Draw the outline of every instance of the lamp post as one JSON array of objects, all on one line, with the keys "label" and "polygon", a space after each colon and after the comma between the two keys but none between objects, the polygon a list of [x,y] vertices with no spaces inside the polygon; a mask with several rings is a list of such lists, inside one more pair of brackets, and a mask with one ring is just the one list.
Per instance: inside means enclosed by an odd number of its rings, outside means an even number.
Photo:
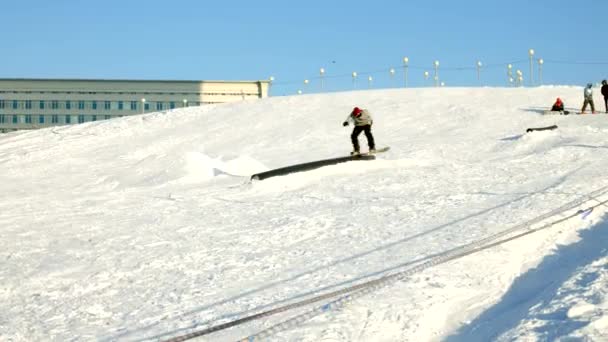
[{"label": "lamp post", "polygon": [[357,72],[352,72],[352,79],[353,85],[353,89],[356,89],[356,82],[357,76]]},{"label": "lamp post", "polygon": [[529,49],[528,54],[529,54],[530,66],[530,76],[529,74],[530,84],[532,87],[533,83],[533,63],[534,49]]},{"label": "lamp post", "polygon": [[539,85],[541,85],[543,84],[542,77],[542,67],[544,63],[544,61],[542,58],[538,60],[539,76]]},{"label": "lamp post", "polygon": [[308,88],[309,80],[307,79],[305,79],[304,82],[304,88],[307,92]]},{"label": "lamp post", "polygon": [[394,68],[390,68],[389,71],[391,82],[391,87],[393,87],[394,83],[395,70]]},{"label": "lamp post", "polygon": [[481,83],[480,76],[480,70],[482,66],[482,62],[481,61],[477,61],[476,65],[477,67],[477,75],[478,83],[482,84]]},{"label": "lamp post", "polygon": [[373,79],[371,75],[369,76],[368,77],[368,88],[371,88],[372,87],[372,83]]},{"label": "lamp post", "polygon": [[523,86],[523,74],[520,69],[516,70],[517,79],[518,83],[518,86]]},{"label": "lamp post", "polygon": [[324,68],[320,68],[319,72],[320,72],[321,89],[322,92],[324,89],[324,78],[325,70]]},{"label": "lamp post", "polygon": [[409,59],[408,57],[404,57],[403,59],[404,69],[404,78],[405,82],[404,85],[407,89],[408,83],[408,69]]},{"label": "lamp post", "polygon": [[188,106],[188,100],[187,99],[183,99],[183,106],[184,108]]},{"label": "lamp post", "polygon": [[269,85],[268,94],[270,97],[272,84],[274,82],[274,78],[275,77],[271,76],[269,78]]},{"label": "lamp post", "polygon": [[145,107],[146,99],[144,98],[141,99],[142,105],[142,114],[145,113]]},{"label": "lamp post", "polygon": [[510,86],[511,84],[512,86],[513,82],[512,65],[513,64],[508,64],[507,67],[507,79],[509,83]]},{"label": "lamp post", "polygon": [[297,92],[299,96],[300,95],[302,94],[302,90],[298,90]]},{"label": "lamp post", "polygon": [[429,73],[428,71],[424,71],[425,84],[426,82],[427,84],[426,80],[427,82],[429,77]]},{"label": "lamp post", "polygon": [[437,59],[434,63],[434,68],[435,72],[434,76],[435,84],[436,88],[438,86],[438,82],[439,78],[438,73],[439,62]]}]

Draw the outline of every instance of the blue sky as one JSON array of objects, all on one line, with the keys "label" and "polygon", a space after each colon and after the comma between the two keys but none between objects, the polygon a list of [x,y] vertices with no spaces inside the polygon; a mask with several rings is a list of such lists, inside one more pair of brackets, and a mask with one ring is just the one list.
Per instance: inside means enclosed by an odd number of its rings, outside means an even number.
[{"label": "blue sky", "polygon": [[[0,23],[3,32],[0,77],[55,78],[181,79],[196,80],[256,80],[274,77],[273,95],[290,95],[300,89],[306,92],[320,91],[319,68],[325,68],[324,88],[331,91],[353,89],[351,74],[355,70],[359,75],[356,85],[359,89],[368,88],[368,75],[373,77],[373,87],[403,86],[403,57],[409,57],[408,84],[413,87],[432,85],[432,79],[425,80],[423,75],[426,70],[433,76],[433,61],[439,60],[439,77],[447,86],[506,85],[506,64],[511,63],[524,74],[524,82],[528,84],[529,70],[528,49],[536,50],[535,57],[543,58],[542,77],[545,84],[583,84],[608,78],[608,45],[604,42],[607,31],[608,0],[588,0],[583,3],[569,0],[454,1],[356,0],[309,0],[296,3],[284,0],[215,2],[195,0],[156,1],[120,0],[89,1],[65,0],[19,0],[3,4],[3,18]],[[477,59],[484,64],[479,84],[475,67]],[[538,83],[538,64],[534,62],[534,77]],[[395,76],[390,78],[390,67],[396,68]]]}]

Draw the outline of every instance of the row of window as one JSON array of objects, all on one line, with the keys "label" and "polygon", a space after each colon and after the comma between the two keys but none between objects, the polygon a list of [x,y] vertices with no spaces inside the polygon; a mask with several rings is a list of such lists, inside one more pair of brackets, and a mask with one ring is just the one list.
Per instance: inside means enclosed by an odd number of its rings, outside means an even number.
[{"label": "row of window", "polygon": [[0,124],[34,124],[32,123],[41,124],[61,124],[82,123],[87,122],[87,117],[91,121],[106,120],[111,118],[113,116],[107,115],[82,115],[84,114],[76,115],[32,115],[28,114],[22,115],[8,115],[0,114]]},{"label": "row of window", "polygon": [[[98,110],[128,110],[135,111],[141,108],[141,103],[137,101],[69,101],[49,100],[51,101],[39,100],[4,100],[0,99],[0,109],[11,109],[15,110],[24,109],[32,109],[34,108],[42,110],[46,109],[57,110],[83,110],[87,109]],[[172,101],[170,102],[143,102],[145,110],[150,110],[152,103],[157,111],[176,108],[176,102]],[[189,105],[200,105],[200,102],[193,102]],[[182,106],[188,106],[189,102],[184,102]]]}]

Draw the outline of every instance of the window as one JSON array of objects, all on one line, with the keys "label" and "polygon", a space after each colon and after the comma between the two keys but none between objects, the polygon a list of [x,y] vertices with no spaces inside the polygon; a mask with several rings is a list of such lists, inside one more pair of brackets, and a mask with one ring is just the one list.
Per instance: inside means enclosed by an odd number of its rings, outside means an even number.
[{"label": "window", "polygon": [[104,101],[104,109],[106,110],[110,110],[111,108],[111,102],[109,101]]},{"label": "window", "polygon": [[6,121],[5,115],[0,115],[0,123],[5,123]]},{"label": "window", "polygon": [[83,115],[78,115],[78,123],[84,123],[85,121],[85,116]]},{"label": "window", "polygon": [[55,123],[54,124],[58,123],[59,119],[58,121],[58,115],[52,115],[51,118],[51,123]]},{"label": "window", "polygon": [[150,106],[149,107],[149,103],[145,103],[144,110],[147,111],[148,111]]},{"label": "window", "polygon": [[12,107],[14,109],[18,109],[18,102],[17,100],[13,100]]},{"label": "window", "polygon": [[39,119],[38,122],[39,124],[43,124],[45,123],[45,119],[44,115],[39,115]]},{"label": "window", "polygon": [[66,101],[65,106],[66,110],[70,110],[71,108],[71,103],[70,101]]},{"label": "window", "polygon": [[91,106],[92,104],[92,108],[93,110],[97,110],[97,101],[92,101]]},{"label": "window", "polygon": [[31,124],[32,122],[32,115],[27,114],[29,115],[25,115],[25,123]]},{"label": "window", "polygon": [[107,119],[105,120],[111,119],[111,116],[110,115],[106,115],[105,114],[104,119]]},{"label": "window", "polygon": [[137,110],[137,101],[131,101],[130,105],[130,109],[134,111],[135,110]]},{"label": "window", "polygon": [[78,101],[78,108],[79,110],[83,110],[85,107],[85,102],[83,101]]},{"label": "window", "polygon": [[174,103],[173,101],[169,103],[170,110],[171,109],[175,109],[175,101]]},{"label": "window", "polygon": [[59,105],[57,100],[53,100],[52,102],[51,100],[51,109],[55,110],[59,108]]},{"label": "window", "polygon": [[45,103],[42,99],[39,103],[39,109],[44,109],[45,107]]},{"label": "window", "polygon": [[70,124],[71,122],[71,117],[70,115],[66,115],[65,118],[65,122],[66,124]]},{"label": "window", "polygon": [[97,115],[92,115],[91,121],[97,121]]},{"label": "window", "polygon": [[30,100],[26,100],[25,103],[25,108],[27,109],[31,109],[32,107],[32,101]]},{"label": "window", "polygon": [[0,109],[4,109],[5,107],[5,100],[0,100]]},{"label": "window", "polygon": [[119,110],[123,110],[124,109],[124,105],[123,101],[119,101],[118,104],[118,108]]},{"label": "window", "polygon": [[13,115],[12,118],[12,123],[14,124],[18,124],[18,117],[17,115]]},{"label": "window", "polygon": [[156,110],[162,110],[163,108],[163,103],[161,102],[157,102],[156,105]]}]

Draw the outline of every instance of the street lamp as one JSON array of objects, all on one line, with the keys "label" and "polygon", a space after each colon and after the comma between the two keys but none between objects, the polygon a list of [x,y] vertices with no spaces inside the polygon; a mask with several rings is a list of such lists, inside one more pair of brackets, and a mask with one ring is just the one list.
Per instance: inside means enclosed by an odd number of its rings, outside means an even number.
[{"label": "street lamp", "polygon": [[324,78],[325,70],[324,68],[320,68],[319,72],[320,72],[321,87],[321,91],[323,91],[324,87]]},{"label": "street lamp", "polygon": [[480,84],[480,70],[482,66],[482,62],[481,61],[477,61],[477,65],[476,63],[477,69],[477,75],[478,81]]},{"label": "street lamp", "polygon": [[512,66],[512,64],[508,64],[507,67],[507,78],[509,82],[509,85],[512,85],[513,81]]},{"label": "street lamp", "polygon": [[302,94],[302,90],[298,90],[297,92],[300,96]]},{"label": "street lamp", "polygon": [[142,114],[145,113],[145,107],[146,99],[144,98],[141,99],[142,105]]},{"label": "street lamp", "polygon": [[356,88],[356,84],[357,72],[352,72],[353,90],[354,89]]},{"label": "street lamp", "polygon": [[520,69],[516,70],[517,79],[518,83],[518,86],[523,86],[523,74]]},{"label": "street lamp", "polygon": [[543,84],[542,77],[542,67],[544,63],[544,61],[542,58],[538,60],[539,76],[539,85],[541,85]]},{"label": "street lamp", "polygon": [[308,90],[308,87],[307,87],[309,83],[309,81],[310,80],[306,79],[304,81],[304,87],[305,87],[304,89]]},{"label": "street lamp", "polygon": [[187,99],[183,99],[183,106],[184,108],[188,106],[188,100]]},{"label": "street lamp", "polygon": [[529,49],[528,54],[529,52],[530,66],[530,76],[529,74],[530,84],[532,87],[533,83],[533,59],[534,53],[535,53],[533,49]]},{"label": "street lamp", "polygon": [[373,79],[371,75],[368,77],[368,88],[371,88],[372,87],[372,83]]},{"label": "street lamp", "polygon": [[390,68],[389,71],[391,82],[391,86],[393,86],[394,80],[395,70],[394,68]]},{"label": "street lamp", "polygon": [[404,85],[407,89],[408,83],[408,69],[409,59],[408,57],[404,57],[403,59],[404,67],[404,77],[405,81]]},{"label": "street lamp", "polygon": [[434,63],[434,67],[435,73],[434,77],[435,81],[435,85],[437,88],[438,84],[438,79],[439,81],[438,72],[439,62],[437,59]]},{"label": "street lamp", "polygon": [[428,81],[429,76],[429,72],[428,71],[424,71],[424,75],[425,81]]},{"label": "street lamp", "polygon": [[268,95],[270,96],[272,84],[274,82],[274,78],[275,77],[271,76],[269,78],[269,84]]}]

